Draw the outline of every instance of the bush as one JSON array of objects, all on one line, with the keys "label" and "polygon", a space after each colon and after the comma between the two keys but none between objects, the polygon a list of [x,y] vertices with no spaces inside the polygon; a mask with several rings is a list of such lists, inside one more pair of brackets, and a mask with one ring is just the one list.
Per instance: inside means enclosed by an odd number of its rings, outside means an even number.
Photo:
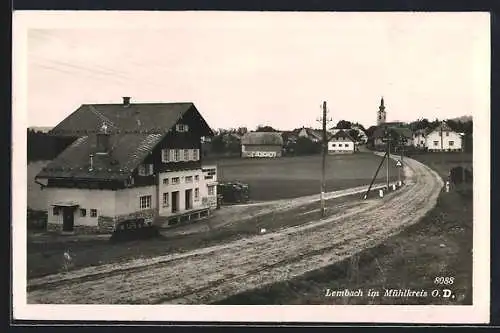
[{"label": "bush", "polygon": [[46,229],[48,216],[46,211],[43,211],[33,210],[29,208],[27,210],[27,228],[31,230],[44,230]]},{"label": "bush", "polygon": [[[462,167],[463,166],[459,166],[451,169],[449,174],[450,182],[454,184],[471,183],[472,183],[473,179],[472,171]],[[464,178],[465,175],[465,180]]]},{"label": "bush", "polygon": [[307,138],[303,137],[299,137],[295,143],[290,145],[288,148],[292,150],[294,153],[294,155],[310,155],[317,154],[321,152],[321,143],[317,142],[313,142],[313,141]]}]

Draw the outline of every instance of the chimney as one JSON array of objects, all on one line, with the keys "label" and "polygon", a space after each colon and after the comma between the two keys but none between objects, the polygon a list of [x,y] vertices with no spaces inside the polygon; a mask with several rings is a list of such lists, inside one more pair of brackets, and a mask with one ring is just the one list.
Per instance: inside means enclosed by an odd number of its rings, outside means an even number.
[{"label": "chimney", "polygon": [[100,154],[105,154],[109,152],[110,146],[110,135],[107,130],[107,128],[108,128],[106,124],[102,124],[101,131],[96,135],[97,143],[97,153]]},{"label": "chimney", "polygon": [[126,107],[130,106],[130,101],[131,97],[123,97],[123,106]]},{"label": "chimney", "polygon": [[88,163],[90,163],[89,166],[89,171],[92,171],[93,169],[93,159],[94,155],[92,154],[90,154],[89,157],[90,162]]}]

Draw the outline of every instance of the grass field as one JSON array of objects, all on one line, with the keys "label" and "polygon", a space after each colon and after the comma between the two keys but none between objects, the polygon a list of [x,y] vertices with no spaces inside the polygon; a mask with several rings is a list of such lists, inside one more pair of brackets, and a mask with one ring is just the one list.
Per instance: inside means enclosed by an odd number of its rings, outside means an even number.
[{"label": "grass field", "polygon": [[[207,161],[207,164],[213,163],[218,165],[218,176],[220,181],[233,181],[238,180],[250,184],[250,198],[257,201],[266,200],[283,199],[315,194],[319,192],[321,176],[321,156],[316,154],[311,156],[287,157],[276,159],[223,159],[216,162]],[[382,158],[370,153],[358,153],[349,155],[328,155],[326,159],[326,192],[348,188],[371,183],[370,182]],[[390,180],[397,180],[398,172],[394,161],[390,161]],[[378,175],[377,182],[384,181],[386,176],[386,163],[383,163]]]},{"label": "grass field", "polygon": [[[216,304],[404,304],[472,304],[472,236],[473,216],[472,187],[468,188],[441,194],[435,208],[428,213],[422,221],[390,239],[382,245],[367,250],[355,257],[285,282],[274,284],[261,289],[249,291],[228,298]],[[419,298],[367,297],[365,292],[364,297],[325,297],[326,290],[360,289],[384,290],[384,288],[409,288],[415,290],[428,290],[444,288],[434,284],[435,277],[454,277],[454,283],[450,288],[456,297],[452,299],[435,299],[430,296]],[[472,162],[472,154],[464,155],[451,153],[443,156],[429,153],[412,157],[435,169],[445,179],[449,169],[459,165],[464,161],[470,166]]]}]

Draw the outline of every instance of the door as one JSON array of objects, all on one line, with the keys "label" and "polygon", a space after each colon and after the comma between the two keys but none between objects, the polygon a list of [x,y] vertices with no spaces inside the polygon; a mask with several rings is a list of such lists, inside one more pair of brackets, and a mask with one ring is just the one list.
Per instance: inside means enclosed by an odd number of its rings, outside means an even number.
[{"label": "door", "polygon": [[179,197],[179,192],[177,191],[173,192],[172,193],[172,204],[171,202],[172,209],[172,213],[176,213],[178,211]]},{"label": "door", "polygon": [[192,194],[193,190],[192,189],[188,189],[186,190],[185,191],[185,208],[186,210],[190,210],[192,207]]},{"label": "door", "polygon": [[73,231],[74,225],[74,207],[63,207],[63,231]]}]

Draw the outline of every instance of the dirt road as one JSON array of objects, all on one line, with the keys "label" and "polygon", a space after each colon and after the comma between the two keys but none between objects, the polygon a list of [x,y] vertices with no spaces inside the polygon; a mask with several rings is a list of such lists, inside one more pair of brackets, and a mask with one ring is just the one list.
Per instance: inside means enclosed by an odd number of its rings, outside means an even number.
[{"label": "dirt road", "polygon": [[147,263],[116,266],[112,269],[95,267],[92,275],[73,273],[73,278],[40,285],[28,292],[28,303],[154,304],[166,303],[187,304],[204,304],[216,301],[245,290],[288,279],[336,262],[377,244],[417,221],[433,208],[443,185],[441,178],[433,171],[424,165],[408,158],[405,162],[405,175],[407,185],[398,191],[390,193],[382,199],[375,198],[364,201],[360,206],[347,209],[327,218],[269,233],[197,250],[150,259]]}]

